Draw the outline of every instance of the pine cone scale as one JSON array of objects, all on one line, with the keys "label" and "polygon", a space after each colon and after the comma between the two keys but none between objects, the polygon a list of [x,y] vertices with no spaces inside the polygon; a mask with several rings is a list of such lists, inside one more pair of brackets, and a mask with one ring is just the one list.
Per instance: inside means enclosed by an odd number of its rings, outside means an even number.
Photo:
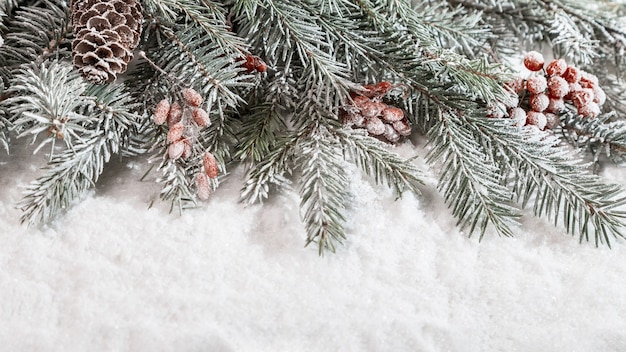
[{"label": "pine cone scale", "polygon": [[125,72],[128,64],[133,56],[132,52],[138,44],[140,38],[143,19],[139,0],[77,0],[72,7],[73,11],[72,18],[75,36],[72,47],[73,62],[85,79],[96,84],[102,84],[114,81],[118,74]]}]

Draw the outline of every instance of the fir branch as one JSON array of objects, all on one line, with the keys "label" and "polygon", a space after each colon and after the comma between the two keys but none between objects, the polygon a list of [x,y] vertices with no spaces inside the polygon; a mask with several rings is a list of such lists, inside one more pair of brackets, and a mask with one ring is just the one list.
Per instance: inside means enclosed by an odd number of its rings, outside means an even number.
[{"label": "fir branch", "polygon": [[270,104],[263,104],[261,105],[255,105],[247,115],[243,119],[241,128],[238,132],[239,142],[236,148],[237,152],[234,157],[242,161],[246,160],[255,163],[261,162],[270,152],[279,134],[287,128],[282,115],[276,109],[276,107]]},{"label": "fir branch", "polygon": [[604,243],[610,246],[610,237],[621,237],[625,226],[626,212],[621,208],[626,202],[624,191],[617,185],[605,184],[600,177],[590,174],[586,168],[577,161],[569,157],[571,150],[558,146],[558,139],[548,133],[540,132],[531,126],[522,129],[511,127],[512,122],[503,118],[494,123],[494,119],[468,119],[468,132],[472,134],[485,145],[485,149],[492,150],[495,159],[503,173],[513,184],[513,195],[525,207],[529,202],[533,201],[533,211],[536,216],[544,216],[553,221],[556,227],[560,222],[570,234],[578,233],[580,241],[593,237],[596,245]]},{"label": "fir branch", "polygon": [[160,198],[164,201],[168,201],[171,203],[170,212],[177,208],[180,214],[184,209],[192,207],[196,205],[195,194],[191,181],[190,175],[194,173],[189,169],[194,165],[190,163],[185,163],[175,160],[167,158],[167,153],[163,149],[163,162],[159,166],[162,176],[155,181],[164,185],[160,193]]},{"label": "fir branch", "polygon": [[335,243],[341,243],[345,238],[344,224],[346,219],[343,213],[347,207],[346,203],[349,197],[347,190],[349,185],[342,156],[341,147],[336,143],[328,142],[334,138],[323,127],[314,131],[300,144],[301,152],[297,160],[302,166],[301,182],[299,192],[301,199],[301,216],[305,224],[307,235],[306,245],[317,243],[319,256],[326,250],[335,251]]},{"label": "fir branch", "polygon": [[43,0],[36,6],[20,7],[9,22],[4,44],[0,48],[0,60],[1,74],[5,77],[9,76],[11,70],[20,65],[34,61],[41,62],[47,57],[60,54],[67,57],[69,53],[65,50],[60,50],[67,41],[67,37],[71,31],[71,27],[69,23],[69,2]]},{"label": "fir branch", "polygon": [[594,161],[598,163],[603,153],[617,164],[626,162],[626,121],[622,119],[618,120],[614,119],[614,114],[604,114],[595,119],[583,118],[574,114],[568,114],[562,120],[562,131],[564,136],[568,142],[577,147],[583,149],[588,149],[594,157]]},{"label": "fir branch", "polygon": [[499,235],[512,236],[510,225],[517,223],[516,219],[520,216],[518,210],[511,205],[512,193],[503,183],[494,160],[485,150],[486,149],[472,132],[472,127],[467,123],[474,123],[459,116],[444,113],[440,117],[440,122],[429,131],[429,142],[433,146],[426,160],[431,163],[441,163],[441,173],[438,187],[443,193],[445,202],[452,208],[453,215],[459,219],[458,224],[468,228],[470,237],[477,229],[481,240],[489,225],[493,225]]},{"label": "fir branch", "polygon": [[363,130],[345,129],[340,129],[335,132],[340,142],[344,149],[344,158],[353,162],[365,172],[368,176],[373,177],[377,184],[381,184],[385,183],[388,187],[393,188],[398,196],[407,189],[417,195],[422,194],[416,185],[425,183],[421,180],[424,176],[421,171],[414,166],[409,160],[404,160],[396,154],[388,150],[388,147],[382,142],[369,136]]},{"label": "fir branch", "polygon": [[84,93],[93,98],[94,103],[80,108],[80,113],[89,116],[90,128],[85,130],[76,141],[71,149],[66,149],[53,157],[46,168],[46,174],[34,181],[27,187],[24,197],[18,206],[24,211],[21,221],[32,223],[49,221],[60,211],[67,208],[88,189],[94,186],[104,167],[113,154],[119,153],[138,117],[131,110],[137,106],[130,99],[123,86],[93,86]]},{"label": "fir branch", "polygon": [[227,11],[221,3],[208,0],[144,0],[145,6],[152,15],[153,18],[158,18],[166,21],[161,25],[173,25],[179,21],[179,14],[183,14],[186,22],[193,23],[204,31],[201,37],[214,43],[220,48],[222,52],[230,55],[235,54],[240,54],[246,50],[246,45],[244,41],[233,33],[230,27],[227,23],[226,15]]},{"label": "fir branch", "polygon": [[6,107],[14,130],[18,133],[18,137],[31,136],[33,144],[42,132],[48,134],[35,150],[35,152],[50,142],[53,151],[56,139],[62,139],[69,147],[75,139],[80,139],[79,135],[89,132],[85,127],[84,121],[86,117],[78,113],[78,108],[91,103],[91,97],[83,95],[88,86],[66,61],[52,61],[38,65],[32,64],[20,69],[11,81],[7,94],[11,97],[3,101],[2,105]]}]

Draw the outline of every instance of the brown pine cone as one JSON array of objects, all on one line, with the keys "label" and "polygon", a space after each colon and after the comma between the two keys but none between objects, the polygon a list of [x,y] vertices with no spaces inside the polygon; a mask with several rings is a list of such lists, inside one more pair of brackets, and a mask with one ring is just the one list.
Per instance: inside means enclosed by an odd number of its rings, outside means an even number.
[{"label": "brown pine cone", "polygon": [[75,38],[72,43],[72,53],[74,65],[79,68],[79,72],[89,81],[95,84],[103,84],[115,80],[117,74],[125,72],[128,64],[133,56],[132,52],[138,44],[140,37],[143,19],[142,10],[139,0],[75,0],[72,5],[72,20]]}]

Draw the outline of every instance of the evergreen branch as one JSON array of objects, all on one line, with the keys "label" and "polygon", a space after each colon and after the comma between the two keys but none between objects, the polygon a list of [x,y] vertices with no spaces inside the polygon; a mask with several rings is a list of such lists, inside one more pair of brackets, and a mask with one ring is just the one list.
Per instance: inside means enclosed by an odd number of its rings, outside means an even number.
[{"label": "evergreen branch", "polygon": [[593,235],[596,244],[605,243],[610,246],[609,234],[615,237],[623,237],[622,232],[625,226],[626,212],[620,208],[626,203],[623,189],[619,186],[605,183],[597,176],[590,174],[585,167],[568,157],[570,150],[558,147],[558,139],[546,133],[540,132],[531,126],[522,129],[511,127],[512,121],[504,119],[494,123],[494,119],[470,120],[470,131],[485,144],[486,149],[492,150],[500,167],[513,183],[513,192],[516,198],[524,207],[533,199],[533,211],[536,216],[544,216],[554,221],[555,227],[560,221],[569,233],[578,233],[580,241],[587,240]]},{"label": "evergreen branch", "polygon": [[167,158],[167,152],[163,150],[163,162],[159,166],[162,176],[155,181],[164,185],[160,193],[160,198],[164,201],[171,201],[170,213],[176,207],[180,213],[185,209],[196,205],[195,196],[191,182],[190,177],[194,173],[189,170],[190,163],[185,163],[175,160]]},{"label": "evergreen branch", "polygon": [[621,163],[626,161],[626,120],[613,120],[614,114],[604,114],[595,119],[582,118],[577,115],[571,114],[565,116],[562,120],[562,125],[564,137],[572,144],[579,148],[585,148],[589,150],[594,157],[594,161],[598,162],[600,157],[603,152],[616,163]]},{"label": "evergreen branch", "polygon": [[516,224],[516,220],[519,216],[518,210],[510,204],[512,192],[503,186],[503,179],[499,176],[497,167],[491,155],[485,152],[485,148],[472,132],[472,128],[466,124],[474,122],[449,114],[442,114],[439,123],[433,127],[429,133],[429,141],[433,148],[426,159],[431,163],[441,162],[441,172],[439,184],[439,188],[443,193],[446,204],[452,208],[452,214],[459,219],[458,224],[468,228],[470,237],[477,229],[481,240],[489,224],[493,225],[498,234],[506,236],[513,236],[509,224]]},{"label": "evergreen branch", "polygon": [[306,245],[317,243],[319,256],[326,250],[335,251],[335,243],[341,243],[345,236],[343,225],[346,219],[343,214],[349,195],[347,191],[349,184],[345,170],[340,146],[328,141],[333,137],[322,127],[320,130],[315,130],[300,143],[301,153],[297,160],[302,164],[302,174],[299,192],[301,199],[301,216],[305,224],[307,235]]},{"label": "evergreen branch", "polygon": [[284,175],[293,173],[291,165],[298,151],[298,143],[301,136],[294,134],[285,137],[278,138],[273,147],[264,159],[254,165],[250,172],[247,180],[241,192],[241,200],[249,205],[257,202],[261,202],[269,197],[270,187],[270,183],[280,187],[288,187],[290,182]]},{"label": "evergreen branch", "polygon": [[48,138],[43,139],[36,150],[51,142],[53,148],[56,139],[62,139],[68,146],[81,135],[89,132],[86,128],[85,121],[86,117],[78,113],[78,108],[91,103],[91,97],[84,95],[87,85],[68,63],[60,61],[54,61],[36,65],[25,66],[19,70],[11,81],[7,93],[10,97],[1,103],[8,111],[13,128],[18,134],[18,138],[27,135],[31,136],[33,144],[41,132],[48,133]]},{"label": "evergreen branch", "polygon": [[272,104],[255,105],[250,112],[244,118],[241,129],[238,132],[239,142],[236,148],[237,152],[234,157],[242,161],[247,160],[253,163],[261,162],[270,152],[279,134],[287,128],[282,116]]},{"label": "evergreen branch", "polygon": [[425,183],[422,180],[423,176],[422,172],[418,169],[408,160],[404,160],[396,154],[388,150],[383,142],[368,136],[363,130],[341,129],[336,131],[337,136],[344,149],[344,159],[354,161],[368,176],[373,177],[377,184],[385,183],[399,195],[407,189],[415,194],[422,194],[416,185]]},{"label": "evergreen branch", "polygon": [[72,149],[66,149],[53,157],[46,168],[46,174],[30,184],[26,189],[24,197],[18,206],[24,211],[20,222],[45,222],[50,220],[61,210],[67,208],[88,189],[94,186],[103,170],[104,164],[108,162],[113,154],[119,153],[120,149],[123,145],[138,116],[131,112],[135,105],[125,91],[123,86],[115,87],[91,87],[85,94],[92,96],[94,104],[79,109],[81,113],[89,116],[92,123],[91,128],[85,131],[74,144]]},{"label": "evergreen branch", "polygon": [[0,48],[0,66],[5,77],[9,75],[10,71],[17,66],[34,61],[40,62],[44,59],[54,54],[69,55],[67,51],[61,50],[61,45],[67,41],[66,37],[70,34],[71,28],[69,21],[69,2],[63,2],[44,0],[39,2],[39,6],[30,6],[19,8],[8,24],[8,31],[4,39],[4,43]]},{"label": "evergreen branch", "polygon": [[228,24],[225,15],[227,11],[221,3],[208,0],[145,0],[146,7],[155,17],[164,19],[171,24],[177,23],[179,13],[184,14],[186,20],[196,24],[204,33],[201,37],[214,43],[225,53],[230,55],[235,54],[240,54],[246,50],[246,46],[245,42],[234,34]]}]

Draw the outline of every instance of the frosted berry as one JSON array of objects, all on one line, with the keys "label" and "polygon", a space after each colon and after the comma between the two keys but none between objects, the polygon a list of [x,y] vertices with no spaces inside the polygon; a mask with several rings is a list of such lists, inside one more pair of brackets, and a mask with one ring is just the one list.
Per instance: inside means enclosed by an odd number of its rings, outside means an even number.
[{"label": "frosted berry", "polygon": [[557,59],[552,61],[551,61],[546,68],[546,73],[550,76],[560,76],[564,73],[567,68],[567,64],[565,60],[561,59]]},{"label": "frosted berry", "polygon": [[201,127],[206,127],[212,124],[208,114],[204,109],[197,107],[193,109],[192,114],[193,119],[196,124]]},{"label": "frosted berry", "polygon": [[547,86],[547,81],[545,77],[543,76],[535,76],[528,78],[526,85],[528,91],[532,94],[537,94],[542,93],[546,90]]},{"label": "frosted berry", "polygon": [[188,104],[194,107],[197,107],[201,105],[203,101],[203,98],[198,92],[191,88],[184,88],[182,92],[183,97]]},{"label": "frosted berry", "polygon": [[259,59],[255,67],[256,70],[261,73],[266,72],[267,68],[267,66],[264,62]]},{"label": "frosted berry", "polygon": [[553,76],[549,78],[547,83],[549,95],[554,98],[561,98],[567,95],[569,91],[569,83],[563,78],[559,76]]},{"label": "frosted berry", "polygon": [[168,133],[167,138],[168,141],[173,143],[179,141],[182,137],[184,131],[184,127],[182,123],[178,123],[172,126],[171,126]]},{"label": "frosted berry", "polygon": [[203,165],[205,174],[210,178],[214,178],[218,176],[219,171],[218,166],[218,164],[214,156],[209,152],[205,152],[203,156]]},{"label": "frosted berry", "polygon": [[544,65],[545,62],[542,54],[536,51],[529,51],[525,56],[523,61],[526,68],[532,71],[538,71],[542,69]]},{"label": "frosted berry", "polygon": [[393,122],[401,120],[404,118],[404,111],[396,107],[386,107],[382,112],[382,117],[384,121],[392,123]]},{"label": "frosted berry", "polygon": [[530,96],[529,100],[529,104],[533,111],[539,112],[543,112],[549,106],[550,100],[548,96],[545,94],[541,93],[539,94],[535,94]]},{"label": "frosted berry", "polygon": [[565,71],[562,76],[567,82],[572,83],[578,83],[580,80],[582,75],[580,70],[577,68],[573,66],[568,66],[568,67]]},{"label": "frosted berry", "polygon": [[363,127],[365,122],[365,118],[361,114],[360,112],[355,112],[347,111],[344,116],[344,124],[351,126]]},{"label": "frosted berry", "polygon": [[371,99],[365,96],[361,95],[358,95],[353,98],[353,102],[355,106],[360,107],[364,106],[366,104],[371,101]]},{"label": "frosted berry", "polygon": [[583,89],[579,83],[570,83],[568,92],[564,97],[565,100],[571,100],[575,93]]},{"label": "frosted berry", "polygon": [[401,137],[399,133],[391,126],[393,125],[386,124],[385,127],[385,131],[383,136],[391,143],[395,143],[399,141]]},{"label": "frosted berry", "polygon": [[487,108],[487,117],[494,118],[503,118],[505,114],[503,108],[499,106],[494,104],[490,104]]},{"label": "frosted berry", "polygon": [[595,86],[591,89],[593,89],[594,95],[594,102],[601,106],[606,102],[606,95],[603,89],[598,86]]},{"label": "frosted berry", "polygon": [[372,117],[366,121],[365,126],[368,132],[373,135],[380,135],[384,133],[385,131],[385,124],[380,119],[376,117]]},{"label": "frosted berry", "polygon": [[592,89],[587,88],[583,88],[573,93],[571,99],[573,104],[578,108],[585,106],[594,101],[595,96]]},{"label": "frosted berry", "polygon": [[184,159],[186,159],[192,156],[193,152],[191,142],[186,138],[182,138],[181,140],[184,144],[184,150],[181,156]]},{"label": "frosted berry", "polygon": [[402,136],[409,136],[411,133],[411,127],[407,119],[402,119],[404,120],[397,121],[393,123],[393,128]]},{"label": "frosted berry", "polygon": [[519,106],[519,97],[517,94],[513,94],[507,97],[508,98],[504,103],[505,107],[509,108],[513,108]]},{"label": "frosted berry", "polygon": [[585,71],[581,71],[580,83],[583,88],[591,88],[599,86],[599,82],[598,78],[594,75]]},{"label": "frosted berry", "polygon": [[594,118],[598,116],[601,112],[600,107],[595,102],[591,102],[586,105],[579,107],[578,108],[578,114],[582,116],[590,118]]},{"label": "frosted berry", "polygon": [[179,140],[169,145],[168,150],[168,154],[169,158],[175,160],[179,158],[183,155],[185,148],[185,143],[183,140]]},{"label": "frosted berry", "polygon": [[562,113],[566,108],[564,100],[560,98],[556,98],[550,97],[549,99],[550,101],[548,106],[546,109],[547,112],[557,114]]},{"label": "frosted berry", "polygon": [[383,103],[374,101],[370,101],[361,106],[361,111],[362,115],[366,118],[371,118],[379,116],[386,107],[387,109],[387,105]]},{"label": "frosted berry", "polygon": [[554,129],[559,126],[560,122],[558,115],[551,113],[544,113],[544,114],[546,118],[546,127],[549,129]]},{"label": "frosted berry", "polygon": [[183,112],[182,108],[179,103],[175,102],[171,105],[168,115],[167,120],[168,127],[170,127],[180,122],[182,118]]},{"label": "frosted berry", "polygon": [[517,77],[512,80],[508,82],[505,83],[505,87],[507,87],[512,93],[519,94],[524,90],[525,80],[521,77]]},{"label": "frosted berry", "polygon": [[509,117],[515,121],[515,126],[521,127],[525,125],[526,123],[526,111],[519,107],[515,107],[517,108],[512,108],[509,113]]},{"label": "frosted berry", "polygon": [[526,115],[526,121],[527,125],[533,125],[537,127],[538,129],[543,130],[546,126],[547,125],[547,121],[546,117],[543,113],[534,111],[528,111]]},{"label": "frosted berry", "polygon": [[207,200],[209,197],[211,193],[210,181],[206,174],[202,173],[198,173],[196,177],[197,196],[201,200]]},{"label": "frosted berry", "polygon": [[163,99],[156,105],[154,115],[154,122],[158,125],[160,125],[164,123],[167,119],[170,109],[170,104],[168,100],[167,99]]}]

